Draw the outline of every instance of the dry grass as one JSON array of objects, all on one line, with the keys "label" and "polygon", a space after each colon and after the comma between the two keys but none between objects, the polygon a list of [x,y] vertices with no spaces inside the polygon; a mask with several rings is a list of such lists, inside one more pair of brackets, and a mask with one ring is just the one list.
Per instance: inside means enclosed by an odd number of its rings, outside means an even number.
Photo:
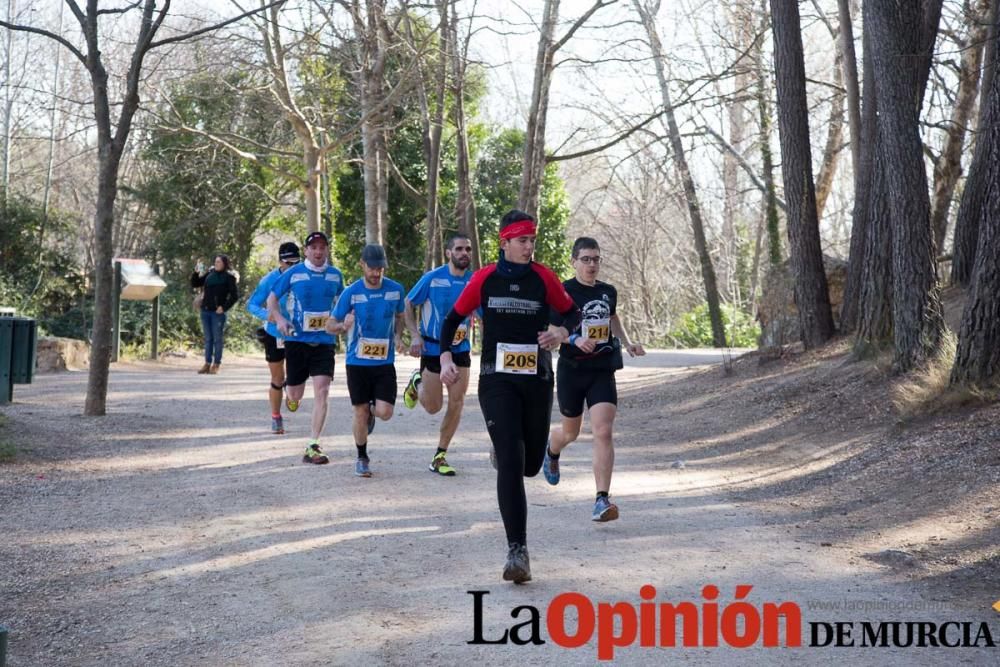
[{"label": "dry grass", "polygon": [[950,376],[956,353],[956,337],[949,331],[945,333],[939,353],[923,367],[908,374],[894,386],[891,393],[892,405],[901,419],[907,420],[982,400],[976,391],[950,387]]}]

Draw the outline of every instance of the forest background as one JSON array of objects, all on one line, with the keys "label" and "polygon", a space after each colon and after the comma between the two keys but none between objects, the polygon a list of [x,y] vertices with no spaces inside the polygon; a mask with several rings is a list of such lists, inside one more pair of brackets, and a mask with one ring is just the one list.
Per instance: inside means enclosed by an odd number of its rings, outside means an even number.
[{"label": "forest background", "polygon": [[[320,228],[333,238],[333,261],[354,279],[361,245],[383,242],[390,256],[390,275],[408,286],[442,258],[442,241],[457,230],[474,237],[478,264],[494,261],[498,218],[514,205],[536,214],[541,222],[537,258],[568,277],[569,242],[580,233],[598,237],[606,260],[602,278],[620,287],[620,310],[634,338],[650,345],[754,345],[763,283],[786,274],[794,293],[801,340],[810,349],[839,333],[854,336],[856,356],[888,353],[901,374],[946,360],[953,384],[976,391],[995,383],[998,371],[997,244],[1000,154],[994,155],[1000,91],[992,75],[997,39],[995,1],[786,0],[717,2],[632,0],[502,2],[357,0],[260,2],[97,2],[8,0],[3,15],[0,301],[38,319],[45,333],[89,339],[93,345],[86,412],[103,414],[110,344],[110,265],[112,257],[144,257],[157,264],[168,282],[161,319],[166,345],[193,345],[200,336],[186,281],[196,260],[222,251],[232,258],[245,297],[274,262],[276,245]],[[961,330],[949,334],[942,318],[941,288],[953,284],[970,294]],[[149,304],[126,302],[122,332],[127,345],[146,344]],[[838,260],[845,266],[844,294],[832,308],[826,273]],[[235,308],[229,340],[251,342],[252,317]]]}]

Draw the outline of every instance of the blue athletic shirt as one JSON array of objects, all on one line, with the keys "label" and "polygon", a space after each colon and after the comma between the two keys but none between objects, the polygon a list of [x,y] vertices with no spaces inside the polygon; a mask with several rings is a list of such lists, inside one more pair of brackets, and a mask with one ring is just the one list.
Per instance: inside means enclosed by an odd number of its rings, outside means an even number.
[{"label": "blue athletic shirt", "polygon": [[[274,285],[282,274],[280,269],[274,269],[263,277],[247,303],[247,310],[256,317],[264,321],[264,327],[268,334],[276,338],[282,337],[275,323],[268,321],[268,312],[266,304],[267,297],[271,292]],[[286,319],[291,319],[287,309],[287,295],[279,299],[279,310]]]},{"label": "blue athletic shirt", "polygon": [[336,341],[334,335],[325,332],[325,321],[330,315],[337,298],[344,290],[342,272],[329,264],[323,271],[313,271],[302,262],[285,271],[272,286],[271,291],[279,300],[287,294],[286,307],[295,330],[295,335],[287,337],[287,341],[310,343],[332,344]]},{"label": "blue athletic shirt", "polygon": [[[445,317],[451,309],[474,273],[468,270],[461,276],[452,276],[448,263],[423,275],[406,296],[412,305],[420,307],[420,333],[424,341],[424,356],[438,356],[440,352],[438,337]],[[471,323],[471,317],[467,317],[462,323],[456,337],[461,337],[460,343],[451,345],[454,353],[469,352],[471,347],[468,337],[468,329]]]},{"label": "blue athletic shirt", "polygon": [[351,365],[372,366],[392,364],[394,360],[395,316],[404,311],[404,290],[402,284],[384,277],[380,289],[366,288],[364,278],[359,278],[345,289],[332,313],[336,320],[343,321],[349,312],[354,311],[355,321],[353,328],[348,333],[346,364]]}]

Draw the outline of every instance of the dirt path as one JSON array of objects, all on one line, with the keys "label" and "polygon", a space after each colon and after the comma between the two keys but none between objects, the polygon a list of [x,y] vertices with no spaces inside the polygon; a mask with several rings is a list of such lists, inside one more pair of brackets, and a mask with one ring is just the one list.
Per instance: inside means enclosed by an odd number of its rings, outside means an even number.
[{"label": "dirt path", "polygon": [[[685,455],[671,443],[711,429],[711,424],[649,419],[647,399],[657,384],[689,365],[715,361],[714,353],[654,353],[621,373],[618,457],[612,491],[623,513],[619,521],[598,526],[588,521],[593,491],[588,434],[565,452],[562,484],[550,488],[541,477],[528,481],[529,539],[535,582],[519,588],[499,581],[505,549],[485,431],[473,386],[450,461],[460,472],[454,479],[434,476],[425,467],[435,447],[439,418],[402,407],[389,423],[380,422],[369,441],[374,479],[353,478],[348,402],[339,358],[324,444],[333,461],[325,467],[299,463],[308,428],[311,392],[282,437],[271,437],[263,397],[267,384],[262,362],[230,359],[219,376],[196,376],[192,364],[121,364],[113,371],[107,418],[80,418],[87,376],[81,372],[40,376],[32,386],[17,387],[5,431],[22,452],[17,463],[0,465],[0,624],[11,628],[8,665],[320,665],[521,663],[592,664],[596,659],[596,640],[574,650],[555,645],[546,628],[545,613],[555,595],[574,590],[595,601],[639,603],[641,586],[653,584],[659,601],[702,603],[702,586],[719,586],[721,609],[732,601],[737,584],[754,585],[748,601],[759,610],[764,602],[794,600],[802,609],[804,642],[810,621],[913,620],[989,621],[999,643],[1000,627],[994,618],[932,600],[911,584],[891,580],[881,568],[807,538],[791,526],[771,523],[761,506],[735,501],[723,478],[732,468],[674,464]],[[864,664],[995,664],[999,649],[820,649],[642,648],[637,645],[614,653],[623,664],[660,664],[669,659],[699,664],[790,664],[830,661]],[[528,615],[511,620],[511,609],[528,604],[540,609],[542,645],[474,645],[472,590],[488,591],[483,604],[484,637],[491,640]],[[401,384],[415,364],[407,358],[398,365]],[[843,603],[869,606],[869,612],[830,609]]]}]

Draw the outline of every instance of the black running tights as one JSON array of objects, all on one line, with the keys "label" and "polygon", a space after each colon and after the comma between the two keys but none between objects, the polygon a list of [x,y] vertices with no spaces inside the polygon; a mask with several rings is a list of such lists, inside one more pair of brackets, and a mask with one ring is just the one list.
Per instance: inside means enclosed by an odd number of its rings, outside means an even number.
[{"label": "black running tights", "polygon": [[511,376],[499,373],[480,376],[478,391],[480,404],[496,454],[498,471],[497,480],[498,502],[508,541],[526,545],[527,505],[523,478],[536,476],[543,463],[553,403],[553,383],[530,376]]}]

